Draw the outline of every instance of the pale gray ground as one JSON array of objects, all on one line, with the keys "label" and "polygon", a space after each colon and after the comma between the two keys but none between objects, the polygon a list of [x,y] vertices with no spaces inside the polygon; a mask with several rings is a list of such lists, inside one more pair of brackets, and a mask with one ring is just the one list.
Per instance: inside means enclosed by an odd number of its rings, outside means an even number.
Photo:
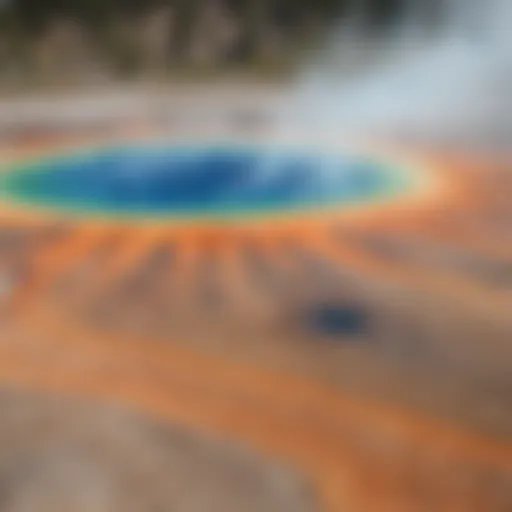
[{"label": "pale gray ground", "polygon": [[284,469],[238,447],[155,422],[119,409],[66,399],[4,389],[0,395],[0,512],[294,512],[313,511],[313,502],[302,482]]}]

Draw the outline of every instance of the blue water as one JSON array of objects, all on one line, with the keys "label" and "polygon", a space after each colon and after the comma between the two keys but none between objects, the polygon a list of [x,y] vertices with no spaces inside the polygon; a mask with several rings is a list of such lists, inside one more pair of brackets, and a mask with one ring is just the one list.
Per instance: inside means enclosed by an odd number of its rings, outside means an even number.
[{"label": "blue water", "polygon": [[99,211],[108,214],[153,214],[170,216],[257,213],[322,207],[328,205],[367,201],[387,195],[399,186],[391,169],[368,159],[324,155],[306,151],[274,150],[270,153],[259,148],[217,147],[119,147],[111,149],[72,155],[41,161],[15,169],[4,180],[2,189],[12,200],[51,207]]}]

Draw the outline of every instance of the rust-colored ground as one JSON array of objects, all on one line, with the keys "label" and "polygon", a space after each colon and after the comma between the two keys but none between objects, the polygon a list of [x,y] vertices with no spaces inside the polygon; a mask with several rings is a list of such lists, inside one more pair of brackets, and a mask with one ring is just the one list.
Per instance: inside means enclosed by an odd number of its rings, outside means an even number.
[{"label": "rust-colored ground", "polygon": [[[512,322],[511,317],[512,209],[508,200],[512,191],[512,175],[490,166],[485,169],[446,161],[438,168],[445,187],[435,195],[384,208],[289,222],[228,226],[169,226],[164,224],[75,221],[3,210],[1,255],[3,275],[15,280],[4,299],[0,352],[0,383],[122,403],[171,422],[241,441],[300,470],[313,484],[323,508],[330,511],[507,511],[512,509]],[[301,321],[311,305],[325,299],[360,306],[371,319],[371,327],[355,339],[326,339],[306,329]]]}]

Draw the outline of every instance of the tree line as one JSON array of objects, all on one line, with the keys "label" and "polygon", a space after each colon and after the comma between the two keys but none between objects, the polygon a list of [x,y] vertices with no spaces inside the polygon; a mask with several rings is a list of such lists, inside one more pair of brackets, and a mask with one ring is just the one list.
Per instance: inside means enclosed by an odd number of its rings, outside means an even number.
[{"label": "tree line", "polygon": [[[158,11],[169,17],[169,36],[166,40],[165,59],[169,65],[186,62],[190,57],[190,49],[194,35],[202,31],[200,24],[203,13],[213,5],[224,10],[238,31],[223,59],[227,61],[244,63],[261,59],[271,35],[276,35],[291,47],[299,45],[302,41],[316,38],[319,32],[349,13],[358,10],[364,13],[367,25],[377,27],[392,18],[406,0],[0,0],[0,37],[5,41],[16,41],[20,52],[45,36],[55,20],[74,20],[99,45],[110,49],[114,46],[126,54],[132,54],[132,60],[136,58],[137,45],[132,43],[125,37],[125,49],[113,35],[113,28],[119,20],[134,22]],[[164,18],[160,30],[166,31]],[[207,22],[205,30],[210,28]]]}]

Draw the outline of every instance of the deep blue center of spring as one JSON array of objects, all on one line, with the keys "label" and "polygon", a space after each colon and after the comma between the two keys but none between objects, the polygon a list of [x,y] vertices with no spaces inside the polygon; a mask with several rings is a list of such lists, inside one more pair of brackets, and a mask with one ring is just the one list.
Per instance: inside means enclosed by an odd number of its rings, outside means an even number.
[{"label": "deep blue center of spring", "polygon": [[154,214],[171,216],[190,215],[234,215],[308,209],[340,204],[369,201],[386,195],[400,187],[391,168],[367,158],[321,154],[304,150],[280,150],[245,147],[120,147],[44,160],[17,168],[4,179],[3,190],[16,200],[45,206],[97,211],[114,214]]}]

